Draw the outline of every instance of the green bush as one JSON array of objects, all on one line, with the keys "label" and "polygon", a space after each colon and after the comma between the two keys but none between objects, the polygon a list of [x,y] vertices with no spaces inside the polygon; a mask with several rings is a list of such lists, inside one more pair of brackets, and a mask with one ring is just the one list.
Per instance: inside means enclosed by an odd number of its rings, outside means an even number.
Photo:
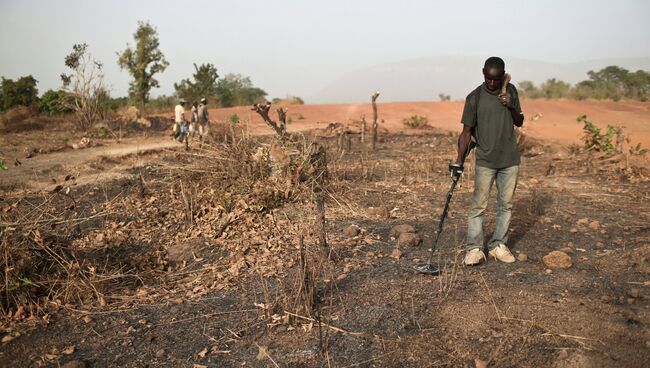
[{"label": "green bush", "polygon": [[544,98],[551,99],[567,97],[579,100],[590,99],[609,99],[617,101],[623,98],[647,101],[650,96],[650,73],[642,70],[631,72],[624,68],[616,66],[609,66],[600,70],[587,72],[589,79],[580,82],[573,86],[563,81],[552,78],[543,83],[538,88],[532,81],[522,81],[518,83],[519,92],[523,96],[529,98]]},{"label": "green bush", "polygon": [[21,77],[15,81],[11,79],[2,78],[0,88],[2,104],[1,108],[4,111],[17,106],[30,106],[38,102],[38,90],[36,87],[37,81],[30,75]]},{"label": "green bush", "polygon": [[267,93],[263,90],[253,86],[250,78],[237,74],[226,74],[223,78],[219,79],[216,85],[216,95],[222,107],[228,107],[254,104],[263,102]]},{"label": "green bush", "polygon": [[40,100],[39,105],[39,112],[50,115],[59,115],[74,112],[70,107],[70,100],[71,98],[65,91],[59,90],[56,91],[51,89],[44,93]]},{"label": "green bush", "polygon": [[620,128],[612,125],[608,125],[606,134],[601,134],[601,129],[588,119],[586,115],[583,115],[577,118],[577,122],[583,122],[583,142],[586,149],[601,152],[612,153],[614,150],[614,145],[611,140],[620,132]]}]

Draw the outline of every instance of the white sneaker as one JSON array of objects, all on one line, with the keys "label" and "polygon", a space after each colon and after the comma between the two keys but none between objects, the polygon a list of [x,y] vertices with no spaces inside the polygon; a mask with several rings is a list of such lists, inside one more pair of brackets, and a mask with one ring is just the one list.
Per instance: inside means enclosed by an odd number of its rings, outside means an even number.
[{"label": "white sneaker", "polygon": [[498,244],[495,248],[489,251],[489,255],[502,262],[508,263],[512,263],[515,262],[515,258],[505,244]]},{"label": "white sneaker", "polygon": [[467,252],[463,261],[464,265],[468,266],[477,265],[481,263],[486,260],[486,257],[484,252],[478,248],[476,248]]}]

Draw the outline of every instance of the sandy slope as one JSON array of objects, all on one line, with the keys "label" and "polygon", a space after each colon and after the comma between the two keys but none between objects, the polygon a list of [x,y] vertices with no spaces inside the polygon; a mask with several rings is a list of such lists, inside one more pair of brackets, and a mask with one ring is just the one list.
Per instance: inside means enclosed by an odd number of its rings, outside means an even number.
[{"label": "sandy slope", "polygon": [[[609,124],[625,126],[633,144],[640,143],[646,147],[650,147],[650,102],[573,101],[561,100],[548,101],[544,100],[526,100],[521,104],[529,119],[537,113],[542,114],[541,120],[526,123],[526,129],[531,136],[564,144],[578,142],[582,133],[580,124],[576,123],[576,117],[585,114],[598,125],[604,128]],[[378,105],[379,119],[386,121],[381,126],[393,132],[405,130],[401,120],[414,114],[427,116],[431,125],[438,128],[456,131],[461,129],[459,124],[464,102],[401,102],[399,103],[382,103]],[[290,105],[288,115],[292,120],[288,130],[295,131],[323,127],[328,123],[336,121],[345,123],[360,119],[361,114],[365,114],[368,122],[372,119],[371,104],[298,105]],[[268,131],[259,117],[247,107],[234,107],[236,108],[214,109],[210,111],[212,119],[227,120],[229,116],[236,113],[243,121],[253,121],[252,131],[257,132]]]}]

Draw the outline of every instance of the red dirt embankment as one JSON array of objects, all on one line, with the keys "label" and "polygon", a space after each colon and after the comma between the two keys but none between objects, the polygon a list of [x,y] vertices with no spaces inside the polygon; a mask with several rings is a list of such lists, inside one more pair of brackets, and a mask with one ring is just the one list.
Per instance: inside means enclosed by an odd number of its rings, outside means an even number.
[{"label": "red dirt embankment", "polygon": [[[522,107],[528,120],[525,125],[527,133],[532,137],[564,144],[577,143],[582,135],[582,125],[576,122],[577,117],[584,114],[604,130],[608,124],[623,126],[632,144],[640,143],[645,147],[650,147],[650,102],[627,101],[623,102],[603,101],[535,100],[523,100]],[[459,131],[463,105],[461,101],[453,102],[422,102],[378,103],[380,126],[394,133],[407,129],[402,123],[403,119],[413,115],[425,115],[433,127],[448,130]],[[291,121],[288,126],[289,131],[299,131],[323,127],[332,122],[347,123],[359,119],[363,113],[369,123],[372,119],[371,103],[360,104],[289,105],[288,117]],[[265,132],[269,129],[264,125],[260,117],[246,106],[241,107],[214,109],[210,110],[211,119],[226,120],[233,114],[237,114],[244,121],[252,121],[251,132]],[[538,120],[530,121],[535,114],[542,114]]]}]

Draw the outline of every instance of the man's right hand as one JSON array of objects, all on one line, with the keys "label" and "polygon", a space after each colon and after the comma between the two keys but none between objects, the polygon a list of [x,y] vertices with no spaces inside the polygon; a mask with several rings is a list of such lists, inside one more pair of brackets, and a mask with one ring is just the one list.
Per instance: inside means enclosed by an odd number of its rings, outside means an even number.
[{"label": "man's right hand", "polygon": [[450,165],[449,163],[449,168],[450,174],[452,179],[457,180],[462,175],[463,171],[464,168],[462,164],[456,163],[451,163]]}]

